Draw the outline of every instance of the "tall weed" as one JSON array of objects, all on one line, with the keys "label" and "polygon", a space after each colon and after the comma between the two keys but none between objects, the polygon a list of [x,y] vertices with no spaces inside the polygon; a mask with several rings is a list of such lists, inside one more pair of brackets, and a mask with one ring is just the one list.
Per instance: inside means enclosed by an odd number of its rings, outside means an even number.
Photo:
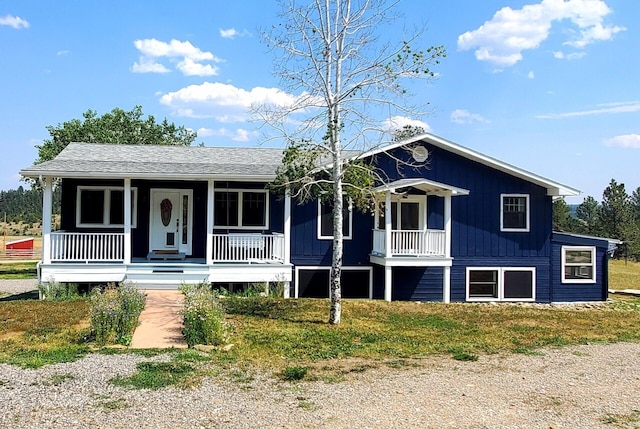
[{"label": "tall weed", "polygon": [[184,285],[180,288],[185,296],[185,306],[183,312],[184,335],[189,347],[192,347],[197,344],[212,345],[219,345],[223,344],[227,341],[228,333],[228,326],[225,320],[225,314],[224,310],[220,304],[217,293],[213,292],[208,284],[200,284],[198,285]]},{"label": "tall weed", "polygon": [[74,283],[64,283],[53,282],[49,283],[38,283],[38,289],[42,298],[48,301],[67,301],[81,298],[81,295],[78,289],[78,285]]},{"label": "tall weed", "polygon": [[97,288],[92,291],[91,298],[91,327],[97,343],[101,345],[117,343],[115,344],[129,345],[134,331],[138,324],[139,316],[145,306],[146,295],[129,285],[120,283],[118,286],[110,285],[103,291]]}]

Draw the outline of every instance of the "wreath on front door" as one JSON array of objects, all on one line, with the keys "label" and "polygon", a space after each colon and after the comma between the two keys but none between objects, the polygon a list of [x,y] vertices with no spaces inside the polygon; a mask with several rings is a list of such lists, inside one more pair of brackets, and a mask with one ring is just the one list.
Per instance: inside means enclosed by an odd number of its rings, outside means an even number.
[{"label": "wreath on front door", "polygon": [[169,225],[171,219],[172,205],[171,201],[168,199],[163,199],[161,203],[160,202],[161,218],[162,222],[165,227]]}]

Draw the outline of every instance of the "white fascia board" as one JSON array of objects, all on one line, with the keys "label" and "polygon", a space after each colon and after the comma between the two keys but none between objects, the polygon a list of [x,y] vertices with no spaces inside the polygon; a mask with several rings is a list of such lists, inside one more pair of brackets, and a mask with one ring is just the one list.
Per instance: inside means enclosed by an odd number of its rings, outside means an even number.
[{"label": "white fascia board", "polygon": [[19,172],[23,177],[38,178],[43,177],[88,179],[123,179],[128,178],[133,179],[156,180],[206,180],[210,179],[219,180],[246,181],[271,181],[275,179],[276,175],[223,175],[213,174],[209,175],[171,174],[164,174],[160,175],[156,174],[124,173],[105,173],[83,172],[58,172],[44,171],[40,172],[31,170],[29,173]]}]

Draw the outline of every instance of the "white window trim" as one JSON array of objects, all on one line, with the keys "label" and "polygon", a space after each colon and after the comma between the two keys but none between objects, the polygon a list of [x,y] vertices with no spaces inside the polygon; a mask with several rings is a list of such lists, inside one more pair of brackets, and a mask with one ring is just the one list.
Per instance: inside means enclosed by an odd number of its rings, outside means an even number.
[{"label": "white window trim", "polygon": [[[536,278],[536,267],[466,267],[466,301],[471,302],[493,302],[497,301],[518,302],[534,302],[536,298],[536,291],[537,287]],[[532,271],[532,298],[504,298],[504,273],[509,271]],[[498,271],[498,297],[471,297],[469,285],[471,271]]]},{"label": "white window trim", "polygon": [[[331,266],[296,266],[294,276],[295,285],[294,290],[294,298],[299,298],[299,270],[331,270]],[[355,266],[342,266],[341,269],[345,271],[369,271],[369,299],[373,299],[373,267]],[[329,299],[331,295],[330,282],[327,286],[329,293]]]},{"label": "white window trim", "polygon": [[[426,231],[428,228],[428,224],[427,195],[391,195],[391,203],[397,203],[396,210],[396,219],[398,223],[401,223],[401,203],[419,203],[419,220],[420,226],[419,230]],[[380,215],[379,219],[379,223],[382,222],[382,225],[377,225],[377,229],[381,230],[385,230],[384,217]],[[392,225],[392,230],[399,231],[398,225]]]},{"label": "white window trim", "polygon": [[[238,193],[238,225],[236,226],[214,224],[214,228],[223,229],[259,230],[265,230],[269,228],[270,222],[269,224],[270,196],[268,190],[260,189],[220,188],[214,190],[214,211],[215,209],[215,193]],[[265,202],[265,224],[260,226],[246,226],[242,225],[243,195],[244,192],[258,193],[262,193],[266,195]]]},{"label": "white window trim", "polygon": [[[124,194],[124,187],[120,186],[78,186],[76,192],[76,227],[83,228],[124,228],[124,224],[111,224],[107,222],[110,212],[111,191],[122,191]],[[83,190],[94,191],[103,191],[104,204],[103,205],[103,223],[81,223],[81,194]],[[132,197],[132,212],[131,227],[136,229],[137,223],[137,187],[131,187]]]},{"label": "white window trim", "polygon": [[[561,283],[586,284],[592,284],[596,283],[597,275],[597,270],[596,257],[597,255],[595,246],[562,246],[561,259]],[[592,268],[592,279],[568,279],[565,277],[566,273],[565,266],[584,266],[589,264]],[[591,251],[591,264],[579,263],[581,264],[566,263],[566,251]]]},{"label": "white window trim", "polygon": [[[500,228],[501,232],[530,232],[530,198],[529,194],[501,194],[500,199]],[[504,227],[504,198],[514,197],[519,198],[524,197],[526,201],[526,228],[510,228]]]},{"label": "white window trim", "polygon": [[[321,220],[321,207],[322,203],[319,198],[317,201],[317,238],[320,240],[325,240],[334,239],[333,235],[322,235]],[[343,235],[343,240],[351,240],[353,235],[353,216],[352,203],[350,199],[347,205],[348,215],[349,235]]]}]

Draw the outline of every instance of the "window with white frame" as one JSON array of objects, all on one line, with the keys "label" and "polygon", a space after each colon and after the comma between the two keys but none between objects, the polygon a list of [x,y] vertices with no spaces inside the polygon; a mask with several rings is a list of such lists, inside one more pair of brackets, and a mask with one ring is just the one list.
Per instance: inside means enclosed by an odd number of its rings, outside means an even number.
[{"label": "window with white frame", "polygon": [[[124,227],[124,187],[82,186],[77,188],[76,215],[76,227],[111,228]],[[136,228],[137,210],[137,188],[131,188],[131,217],[132,227]]]},{"label": "window with white frame", "polygon": [[[323,202],[319,199],[317,207],[318,213],[317,221],[318,227],[318,239],[333,239],[333,205],[328,202]],[[342,219],[343,225],[342,231],[343,231],[343,239],[352,239],[352,213],[351,204],[346,199],[343,203]]]},{"label": "window with white frame", "polygon": [[562,246],[562,283],[596,283],[596,248],[591,246]]},{"label": "window with white frame", "polygon": [[525,194],[501,194],[501,204],[500,221],[501,231],[516,232],[528,232],[530,228],[530,218],[529,195]]},{"label": "window with white frame", "polygon": [[[426,198],[422,195],[404,195],[402,196],[392,196],[391,211],[391,226],[392,230],[422,230],[426,224]],[[381,230],[385,229],[385,203],[382,203],[376,228]]]},{"label": "window with white frame", "polygon": [[535,267],[467,267],[467,274],[466,297],[467,301],[535,301]]},{"label": "window with white frame", "polygon": [[269,204],[268,191],[264,190],[225,190],[223,191],[215,191],[214,196],[214,223],[215,227],[232,227],[242,229],[268,229],[268,218]]}]

